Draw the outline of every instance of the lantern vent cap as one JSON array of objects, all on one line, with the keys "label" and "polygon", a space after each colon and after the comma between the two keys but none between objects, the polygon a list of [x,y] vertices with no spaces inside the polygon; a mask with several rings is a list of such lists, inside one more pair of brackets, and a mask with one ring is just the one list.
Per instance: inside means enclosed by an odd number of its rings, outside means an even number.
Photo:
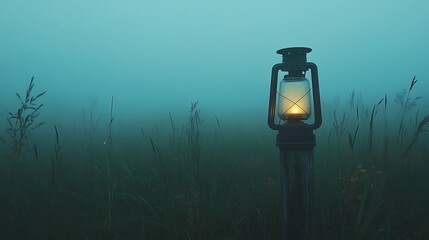
[{"label": "lantern vent cap", "polygon": [[312,50],[311,48],[305,47],[291,47],[289,48],[285,48],[277,50],[276,54],[287,55],[306,55],[306,54],[311,52]]},{"label": "lantern vent cap", "polygon": [[281,70],[286,71],[293,71],[297,73],[308,70],[307,63],[307,53],[311,52],[312,50],[311,48],[303,47],[292,47],[290,48],[284,48],[277,51],[277,53],[282,55],[282,60],[283,66]]}]

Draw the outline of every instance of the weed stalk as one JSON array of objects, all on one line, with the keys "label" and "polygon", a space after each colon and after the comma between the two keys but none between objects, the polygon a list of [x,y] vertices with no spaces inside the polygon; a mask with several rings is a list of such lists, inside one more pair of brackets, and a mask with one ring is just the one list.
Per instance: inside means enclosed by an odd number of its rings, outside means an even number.
[{"label": "weed stalk", "polygon": [[7,132],[12,142],[12,158],[17,158],[21,154],[22,148],[27,142],[29,136],[32,131],[42,126],[45,122],[36,123],[36,120],[40,114],[40,110],[44,104],[36,104],[37,100],[46,93],[46,90],[34,96],[32,92],[34,85],[34,75],[31,79],[26,91],[24,99],[20,94],[16,93],[17,98],[21,101],[21,104],[17,111],[14,113],[9,112],[9,116],[7,119],[8,127]]},{"label": "weed stalk", "polygon": [[[54,187],[54,190],[58,190],[59,178],[59,173],[62,163],[63,154],[62,149],[62,145],[60,144],[60,140],[57,127],[58,126],[54,125],[55,135],[55,136],[54,157],[51,157],[51,163],[52,173],[51,180]],[[35,148],[36,159],[37,158],[38,158],[37,148]]]},{"label": "weed stalk", "polygon": [[400,105],[402,106],[401,116],[400,121],[399,128],[397,136],[397,142],[401,141],[401,144],[403,144],[406,135],[406,131],[404,127],[404,120],[406,112],[412,109],[416,104],[417,100],[418,100],[422,97],[417,97],[413,99],[410,99],[410,94],[413,88],[417,82],[416,76],[414,76],[407,91],[404,89],[401,94],[397,94],[396,97],[396,102]]},{"label": "weed stalk", "polygon": [[112,153],[113,144],[112,131],[112,127],[114,119],[113,114],[114,97],[113,95],[111,99],[110,112],[110,116],[108,128],[107,155],[107,173],[108,195],[108,205],[107,218],[109,226],[111,226],[112,222],[112,216],[114,192],[114,183],[112,177],[111,169]]}]

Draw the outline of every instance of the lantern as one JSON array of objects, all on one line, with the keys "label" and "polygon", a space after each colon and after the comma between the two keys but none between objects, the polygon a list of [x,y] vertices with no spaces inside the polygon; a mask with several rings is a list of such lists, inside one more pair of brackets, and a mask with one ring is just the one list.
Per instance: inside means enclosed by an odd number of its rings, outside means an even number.
[{"label": "lantern", "polygon": [[[289,123],[300,123],[309,128],[314,130],[320,127],[322,121],[321,116],[321,109],[319,88],[317,67],[315,63],[307,62],[306,54],[311,52],[311,48],[299,47],[279,49],[277,53],[282,55],[283,59],[283,63],[275,64],[272,69],[270,95],[269,101],[268,124],[273,130],[279,130],[284,127]],[[302,121],[309,119],[312,114],[311,106],[314,107],[314,121],[311,125]],[[278,74],[280,70],[287,73],[278,85]],[[305,77],[305,73],[311,69],[311,82]],[[279,123],[275,123],[275,118],[276,112],[280,119]]]}]

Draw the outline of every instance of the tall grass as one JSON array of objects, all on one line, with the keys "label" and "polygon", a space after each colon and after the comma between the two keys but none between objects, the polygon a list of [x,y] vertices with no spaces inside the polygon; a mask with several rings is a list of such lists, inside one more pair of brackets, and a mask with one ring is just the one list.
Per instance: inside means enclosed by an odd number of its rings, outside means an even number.
[{"label": "tall grass", "polygon": [[397,136],[397,141],[399,142],[400,141],[402,145],[404,143],[403,142],[407,134],[407,132],[404,126],[404,122],[406,114],[409,111],[416,106],[417,102],[422,97],[418,97],[412,98],[410,96],[411,92],[417,82],[416,76],[414,76],[412,80],[408,89],[408,90],[403,89],[401,93],[396,94],[396,101],[401,107],[399,128]]},{"label": "tall grass", "polygon": [[[59,188],[58,187],[60,174],[60,170],[62,163],[63,156],[62,147],[60,140],[58,130],[56,125],[54,125],[55,134],[54,155],[51,159],[52,177],[52,183],[55,189]],[[35,156],[37,160],[38,158],[38,152],[35,147]]]},{"label": "tall grass", "polygon": [[113,114],[114,98],[113,95],[111,99],[110,110],[110,116],[108,125],[108,129],[107,150],[107,196],[108,200],[107,213],[107,220],[109,225],[111,225],[112,221],[112,213],[114,202],[114,198],[115,182],[112,177],[111,163],[112,161],[112,151],[113,145],[112,128],[114,119]]},{"label": "tall grass", "polygon": [[[340,181],[332,182],[324,179],[319,182],[321,186],[338,188],[339,202],[333,202],[339,206],[344,206],[337,209],[331,209],[341,217],[337,219],[338,226],[342,226],[340,231],[332,232],[331,239],[400,239],[406,236],[406,227],[395,224],[401,218],[391,212],[397,212],[399,206],[412,208],[413,196],[419,199],[427,199],[427,193],[411,193],[407,188],[424,190],[427,189],[421,182],[410,180],[415,178],[416,172],[420,172],[420,168],[427,169],[429,165],[427,155],[422,155],[424,148],[415,148],[417,142],[424,143],[421,139],[422,135],[428,131],[429,123],[429,117],[418,118],[418,109],[415,118],[411,118],[408,125],[406,119],[407,114],[411,114],[416,105],[416,101],[421,97],[411,97],[411,91],[417,82],[415,76],[411,82],[409,89],[397,95],[397,102],[400,106],[398,122],[394,122],[392,114],[388,116],[388,110],[387,93],[382,99],[372,106],[372,111],[368,111],[368,107],[356,108],[356,122],[350,121],[345,125],[345,120],[339,121],[335,113],[332,118],[333,124],[330,132],[339,133],[349,130],[349,151],[337,146],[340,151],[319,155],[330,160],[321,162],[327,166],[319,165],[318,169],[325,169],[323,173],[333,176],[337,176]],[[384,117],[383,122],[377,119],[382,103],[384,107]],[[354,94],[352,94],[350,102],[353,103],[349,109],[354,109]],[[368,122],[367,128],[360,128],[362,122]],[[328,222],[332,222],[333,218],[322,216]],[[409,235],[422,236],[423,233],[408,233]],[[421,204],[419,209],[424,209],[425,214],[429,212]],[[345,110],[342,119],[346,118],[347,110]],[[365,112],[363,116],[359,117],[359,112]],[[355,146],[362,140],[363,145]],[[377,130],[383,126],[384,131]],[[427,224],[422,224],[427,228]]]},{"label": "tall grass", "polygon": [[[227,119],[212,118],[200,110],[198,101],[191,103],[185,125],[181,126],[172,114],[168,115],[169,124],[166,128],[168,137],[162,138],[161,130],[148,131],[150,124],[134,129],[114,125],[114,99],[112,96],[109,113],[105,114],[96,113],[95,108],[83,118],[82,131],[75,127],[72,135],[64,134],[66,130],[55,125],[45,135],[42,142],[27,135],[20,148],[20,158],[24,160],[19,174],[12,170],[13,154],[2,155],[0,173],[0,239],[201,239],[279,239],[281,235],[281,213],[278,151],[274,143],[274,133],[270,136],[260,129],[239,134],[226,130]],[[352,94],[348,106],[338,107],[325,116],[324,126],[317,132],[318,144],[315,151],[317,239],[424,239],[429,233],[429,191],[427,170],[429,166],[428,143],[429,115],[418,116],[411,90],[417,86],[414,78],[411,86],[405,94],[399,110],[387,102],[387,96],[374,104],[367,104],[356,94]],[[3,140],[13,147],[14,138]],[[36,126],[39,119],[35,113],[32,120]],[[129,137],[129,131],[138,133],[136,138]],[[395,122],[391,116],[399,112],[399,118]],[[100,127],[104,121],[105,128]]]},{"label": "tall grass", "polygon": [[44,104],[37,104],[36,101],[47,92],[45,91],[33,96],[34,79],[33,75],[23,97],[18,93],[15,94],[20,102],[20,106],[15,113],[10,112],[7,121],[8,125],[7,132],[11,141],[11,154],[14,158],[18,157],[21,153],[23,146],[27,144],[27,141],[32,131],[42,126],[46,122],[36,122],[37,119],[40,114],[40,110]]}]

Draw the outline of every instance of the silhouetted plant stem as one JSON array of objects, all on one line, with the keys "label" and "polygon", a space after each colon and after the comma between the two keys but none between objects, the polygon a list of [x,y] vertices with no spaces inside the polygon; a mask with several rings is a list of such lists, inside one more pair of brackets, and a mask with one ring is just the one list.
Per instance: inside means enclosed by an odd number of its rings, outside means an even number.
[{"label": "silhouetted plant stem", "polygon": [[110,116],[108,128],[107,155],[108,155],[107,160],[107,177],[108,185],[108,207],[107,218],[109,225],[109,227],[112,223],[112,215],[114,196],[114,184],[111,173],[112,148],[113,147],[112,134],[112,127],[114,119],[113,114],[114,97],[112,96],[111,100],[110,111]]},{"label": "silhouetted plant stem", "polygon": [[387,94],[385,94],[384,103],[384,136],[383,153],[383,157],[384,163],[383,161],[384,166],[387,166],[388,164],[388,157],[389,159],[388,152],[388,141],[387,124],[388,124],[387,119],[387,102],[388,102],[387,98]]},{"label": "silhouetted plant stem", "polygon": [[380,104],[384,101],[384,98],[382,98],[378,103],[374,105],[372,110],[370,119],[369,128],[369,149],[370,153],[372,151],[373,143],[373,131],[375,118],[378,112]]},{"label": "silhouetted plant stem", "polygon": [[360,124],[358,123],[353,136],[349,133],[348,138],[349,136],[349,145],[351,150],[355,149],[354,148],[354,147],[356,140],[357,135]]},{"label": "silhouetted plant stem", "polygon": [[406,148],[402,156],[402,158],[405,158],[406,156],[410,151],[416,142],[420,134],[424,132],[428,132],[429,130],[429,115],[426,115],[419,123],[416,129],[415,130],[413,137],[409,143],[408,143]]},{"label": "silhouetted plant stem", "polygon": [[62,163],[62,159],[63,155],[62,150],[62,146],[60,143],[60,141],[57,127],[54,124],[55,136],[54,155],[54,157],[51,157],[52,178],[52,183],[54,187],[54,190],[58,191],[59,177],[59,173]]},{"label": "silhouetted plant stem", "polygon": [[[358,130],[360,125],[359,116],[359,107],[360,106],[356,105],[356,118],[357,122],[358,122],[353,136],[350,132],[348,136],[349,138],[349,144],[350,150],[352,150],[353,151],[356,141]],[[353,92],[351,101],[349,102],[353,103],[354,102],[353,97],[354,99],[354,92]]]},{"label": "silhouetted plant stem", "polygon": [[344,132],[346,128],[346,113],[344,113],[341,119],[341,121],[338,120],[335,109],[334,111],[334,122],[333,129],[335,132],[337,141],[337,145],[339,148],[340,144],[340,141]]},{"label": "silhouetted plant stem", "polygon": [[152,138],[149,138],[154,156],[160,166],[160,172],[158,173],[164,189],[162,197],[162,201],[163,205],[164,213],[163,215],[165,224],[169,231],[169,235],[174,239],[177,238],[177,223],[176,225],[177,210],[175,207],[175,196],[174,198],[175,189],[173,175],[172,163],[171,160],[165,159],[162,158],[160,153]]}]

